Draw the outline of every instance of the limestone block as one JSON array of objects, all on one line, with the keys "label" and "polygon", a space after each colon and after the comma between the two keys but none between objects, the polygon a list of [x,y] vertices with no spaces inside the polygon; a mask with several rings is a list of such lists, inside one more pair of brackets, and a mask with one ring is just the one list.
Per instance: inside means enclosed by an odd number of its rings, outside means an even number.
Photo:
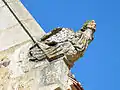
[{"label": "limestone block", "polygon": [[[16,24],[16,25],[8,29],[6,29],[3,31],[1,31],[0,36],[0,42],[1,40],[0,45],[0,51],[5,50],[11,47],[26,41],[31,39],[28,37],[30,36],[28,36],[21,26],[18,24]],[[29,21],[27,22],[28,21],[24,22],[26,21],[22,22],[26,25],[24,26],[29,28],[27,28],[29,32],[30,32],[33,37],[39,37],[39,39],[42,35],[43,37],[42,29],[38,27],[40,26],[36,24],[32,24],[32,23],[36,23],[32,20]]]},{"label": "limestone block", "polygon": [[4,0],[9,3],[12,2],[16,2],[20,0]]},{"label": "limestone block", "polygon": [[[10,11],[7,6],[3,4],[2,0],[0,0],[0,6],[4,6],[0,8],[0,51],[10,48],[10,47],[21,43],[25,41],[30,40],[30,39],[26,33],[20,25],[16,19]],[[36,37],[40,37],[39,38],[45,34],[45,33],[39,25],[33,18],[28,11],[27,11],[19,0],[5,0],[13,11],[18,18],[23,24],[26,29],[28,29],[28,30],[32,36]]]},{"label": "limestone block", "polygon": [[4,50],[8,48],[17,44],[19,44],[29,39],[29,37],[28,36],[19,24],[17,24],[17,25],[7,30],[8,29],[4,30],[1,34],[0,32],[0,42],[1,40],[0,45],[0,51]]},{"label": "limestone block", "polygon": [[[39,90],[58,90],[59,87],[60,88],[59,85],[55,84],[51,85],[50,85],[39,88]],[[60,90],[62,89],[59,89]]]},{"label": "limestone block", "polygon": [[29,13],[24,7],[22,3],[18,1],[19,2],[14,2],[8,3],[8,4],[13,11],[17,16],[19,19],[20,20],[32,19],[32,17]]},{"label": "limestone block", "polygon": [[39,37],[39,38],[43,36],[45,33],[41,27],[40,28],[39,24],[32,19],[30,19],[22,21],[23,24],[26,28],[31,34],[33,37]]},{"label": "limestone block", "polygon": [[1,1],[3,0],[0,0],[0,8],[4,6],[5,4]]},{"label": "limestone block", "polygon": [[[45,59],[42,61],[37,62],[33,62],[29,61],[28,56],[28,51],[30,46],[31,48],[32,43],[30,42],[26,44],[21,46],[17,49],[10,55],[9,55],[7,60],[10,61],[9,65],[6,67],[4,67],[0,68],[0,71],[2,71],[0,75],[1,75],[0,82],[0,89],[3,90],[67,90],[68,82],[68,74],[69,70],[68,68],[62,59],[62,58],[58,60],[50,62],[49,63],[47,59]],[[5,60],[1,61],[4,62],[4,61]]]},{"label": "limestone block", "polygon": [[[18,2],[20,0],[5,0],[7,3]],[[0,8],[5,6],[5,5],[2,0],[0,0]]]},{"label": "limestone block", "polygon": [[0,32],[3,31],[3,30],[13,26],[17,24],[18,23],[12,14],[6,6],[2,7],[0,9]]}]

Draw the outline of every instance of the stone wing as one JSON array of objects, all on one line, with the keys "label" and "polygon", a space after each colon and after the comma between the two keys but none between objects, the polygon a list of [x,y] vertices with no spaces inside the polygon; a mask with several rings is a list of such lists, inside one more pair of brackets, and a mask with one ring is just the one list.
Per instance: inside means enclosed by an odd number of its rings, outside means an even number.
[{"label": "stone wing", "polygon": [[[39,38],[43,36],[45,33],[39,25],[33,18],[23,5],[19,0],[0,0],[0,52],[3,52],[1,51],[6,50],[10,48],[25,42],[30,40],[29,36],[26,33],[22,27],[13,14],[8,7],[9,6],[14,13],[18,18],[19,20],[30,33],[33,37],[39,37]],[[5,1],[8,5],[8,6],[3,2]]]}]

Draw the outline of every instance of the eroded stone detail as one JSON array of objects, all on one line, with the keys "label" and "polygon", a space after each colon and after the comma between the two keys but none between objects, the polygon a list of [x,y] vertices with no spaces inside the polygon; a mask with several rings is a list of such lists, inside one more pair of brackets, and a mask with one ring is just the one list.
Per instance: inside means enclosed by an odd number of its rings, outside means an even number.
[{"label": "eroded stone detail", "polygon": [[85,23],[81,30],[77,32],[73,32],[73,30],[66,28],[57,28],[52,31],[36,41],[39,41],[37,42],[40,48],[37,47],[37,44],[33,44],[32,42],[27,42],[27,43],[20,46],[13,52],[8,55],[7,56],[7,60],[0,60],[1,61],[0,66],[1,64],[0,73],[0,90],[55,90],[59,89],[64,90],[83,90],[79,83],[78,83],[70,73],[70,70],[76,60],[80,57],[82,57],[89,44],[93,39],[93,34],[95,31],[95,25],[96,25],[94,21],[90,21],[86,23]]},{"label": "eroded stone detail", "polygon": [[[43,58],[47,58],[49,60],[47,61],[52,61],[56,59],[58,59],[62,57],[63,57],[63,58],[66,62],[70,68],[71,68],[75,61],[79,59],[78,58],[83,56],[84,53],[87,48],[89,43],[93,40],[93,34],[95,31],[95,23],[94,21],[90,21],[87,26],[86,25],[85,27],[86,23],[85,24],[82,28],[83,29],[75,33],[74,31],[68,28],[57,28],[52,31],[41,38],[42,39],[38,42],[39,43],[31,47],[29,53],[31,62],[32,61],[41,61],[45,59]],[[92,23],[93,25],[94,26],[90,25],[89,24],[90,22],[90,24]],[[37,47],[38,44],[40,48]]]}]

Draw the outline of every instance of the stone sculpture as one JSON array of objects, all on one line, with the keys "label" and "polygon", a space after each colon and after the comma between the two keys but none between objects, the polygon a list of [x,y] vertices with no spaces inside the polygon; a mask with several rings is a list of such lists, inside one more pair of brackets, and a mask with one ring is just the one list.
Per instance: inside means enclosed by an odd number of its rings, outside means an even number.
[{"label": "stone sculpture", "polygon": [[39,44],[40,48],[37,47],[37,44],[33,45],[30,49],[29,52],[30,60],[33,61],[41,61],[45,59],[49,60],[47,61],[52,61],[57,59],[61,59],[60,58],[65,61],[69,68],[71,68],[76,60],[78,60],[78,58],[82,57],[89,44],[93,39],[93,33],[95,32],[96,28],[96,24],[94,20],[92,20],[85,22],[85,23],[81,29],[77,32],[76,33],[72,30],[68,28],[56,28],[49,33],[45,35],[38,41],[38,46]]},{"label": "stone sculpture", "polygon": [[75,32],[72,30],[68,28],[56,28],[50,32],[46,34],[33,18],[28,11],[27,11],[19,0],[0,0],[0,54],[0,90],[83,90],[82,86],[81,85],[73,76],[70,71],[70,70],[74,64],[74,62],[79,59],[78,58],[82,57],[89,44],[93,39],[93,35],[96,29],[96,24],[94,20],[87,21],[79,31]]},{"label": "stone sculpture", "polygon": [[49,33],[45,35],[41,38],[37,39],[37,43],[35,43],[29,42],[21,46],[17,49],[11,54],[8,55],[7,58],[4,58],[1,60],[0,67],[5,69],[3,73],[1,75],[3,74],[0,84],[0,88],[6,90],[17,90],[15,89],[22,90],[83,90],[82,86],[81,85],[73,76],[70,71],[70,70],[74,63],[78,58],[82,57],[89,44],[93,39],[93,35],[96,29],[96,24],[94,20],[90,20],[92,21],[87,21],[79,31],[75,32],[72,30],[68,28],[57,28],[53,30]]},{"label": "stone sculpture", "polygon": [[[39,39],[38,44],[36,44],[31,47],[30,46],[29,53],[29,60],[35,62],[44,61],[42,60],[47,60],[49,62],[55,62],[51,64],[52,67],[57,68],[59,69],[54,71],[54,69],[53,68],[53,72],[55,72],[59,75],[54,75],[60,77],[61,73],[64,73],[60,71],[65,69],[61,68],[59,68],[60,63],[59,60],[60,61],[64,61],[67,66],[68,66],[69,70],[73,65],[76,60],[78,60],[78,58],[82,57],[89,44],[93,39],[93,35],[96,29],[96,24],[94,20],[89,20],[91,21],[87,21],[79,31],[75,33],[74,31],[68,28],[56,28],[49,33],[45,35],[41,38]],[[68,73],[68,77],[72,77],[71,80],[73,78],[69,71]],[[54,81],[56,80],[51,80],[46,83],[51,83],[49,82]],[[48,73],[50,69],[46,69],[46,70]],[[50,73],[51,75],[47,74],[47,76],[45,77],[53,75]],[[82,86],[80,89],[76,89],[78,90],[82,90]],[[39,45],[40,48],[37,47],[37,45]],[[55,64],[57,62],[59,62],[58,64]],[[49,77],[48,78],[47,80],[51,78]],[[78,86],[77,84],[76,86]],[[55,67],[56,66],[58,67]],[[66,85],[67,87],[67,84]]]}]

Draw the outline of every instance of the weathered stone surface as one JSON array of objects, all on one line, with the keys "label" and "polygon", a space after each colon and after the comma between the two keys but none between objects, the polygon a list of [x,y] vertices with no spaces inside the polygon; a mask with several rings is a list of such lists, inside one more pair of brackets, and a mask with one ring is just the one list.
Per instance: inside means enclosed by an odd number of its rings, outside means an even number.
[{"label": "weathered stone surface", "polygon": [[[32,46],[31,45],[30,43],[27,44],[22,46],[18,49],[11,55],[8,56],[8,61],[10,61],[9,65],[7,67],[1,68],[0,69],[1,70],[2,70],[0,75],[1,79],[0,82],[1,80],[0,88],[2,88],[4,90],[15,90],[19,88],[19,89],[32,90],[45,90],[45,89],[42,88],[46,88],[46,90],[51,90],[55,90],[51,87],[58,88],[59,86],[62,90],[66,90],[68,84],[67,83],[68,78],[69,78],[67,74],[69,73],[69,69],[68,68],[62,59],[51,62],[49,62],[46,60],[44,60],[40,62],[30,62],[27,56],[28,56],[28,47]],[[7,87],[8,87],[7,89],[4,80],[5,82],[7,77],[7,83],[9,83]],[[3,61],[4,63],[4,60]]]},{"label": "weathered stone surface", "polygon": [[21,1],[19,0],[4,0],[8,3],[15,2]]},{"label": "weathered stone surface", "polygon": [[[20,20],[33,19],[31,15],[29,13],[23,6],[23,5],[19,0],[18,2],[14,2],[8,3],[8,4],[13,11],[17,16],[19,19]],[[22,14],[21,15],[21,13],[22,13]]]},{"label": "weathered stone surface", "polygon": [[[2,1],[3,0],[0,0],[0,7],[1,5],[0,10],[0,41],[1,41],[2,41],[6,41],[1,43],[1,42],[0,43],[0,51],[5,50],[15,45],[20,44],[20,43],[31,39],[29,37],[24,30],[20,25],[16,19],[7,7]],[[35,37],[40,37],[44,35],[45,33],[42,29],[29,13],[24,7],[19,0],[5,0],[8,4],[15,14],[24,25],[24,27],[28,29],[28,30],[34,38]]]},{"label": "weathered stone surface", "polygon": [[41,38],[45,33],[44,31],[43,33],[43,30],[39,25],[37,22],[36,23],[34,19],[26,19],[28,20],[21,21],[29,32],[30,32],[32,36],[37,38],[37,37]]},{"label": "weathered stone surface", "polygon": [[96,28],[95,27],[95,23],[94,21],[90,21],[84,24],[81,30],[75,33],[73,30],[66,28],[57,28],[49,33],[45,35],[44,31],[41,28],[29,14],[20,2],[15,0],[6,0],[8,4],[12,8],[13,12],[17,15],[21,22],[34,38],[40,40],[37,40],[37,44],[34,44],[30,39],[18,22],[12,14],[4,4],[0,1],[0,42],[0,55],[0,90],[84,90],[81,86],[77,81],[70,73],[70,69],[76,60],[83,55],[89,44],[93,39],[93,34]]},{"label": "weathered stone surface", "polygon": [[[30,41],[22,44],[21,45],[12,47],[12,48],[0,53],[2,55],[0,66],[1,73],[0,80],[0,89],[3,90],[75,90],[83,90],[79,83],[72,77],[71,78],[70,72],[71,64],[69,63],[73,63],[79,58],[77,57],[81,57],[81,53],[83,54],[86,49],[88,46],[90,40],[92,41],[93,32],[92,29],[88,28],[84,31],[79,32],[75,33],[71,30],[67,28],[62,28],[60,29],[62,30],[58,31],[59,28],[52,31],[46,35],[38,41],[39,48],[31,42]],[[45,54],[45,58],[38,58],[39,56],[42,57],[44,56]],[[36,59],[31,60],[31,57]],[[59,39],[55,39],[58,38],[59,36]],[[32,52],[32,54],[29,53]],[[92,30],[92,34],[91,32]],[[61,37],[60,35],[61,33]]]},{"label": "weathered stone surface", "polygon": [[0,0],[0,8],[4,6],[5,4],[1,1],[3,0]]},{"label": "weathered stone surface", "polygon": [[[0,43],[0,51],[5,50],[11,46],[15,46],[15,45],[23,42],[27,40],[25,39],[29,39],[29,37],[28,36],[19,24],[17,24],[17,25],[11,28],[7,29],[0,33],[0,41],[3,41],[4,39],[4,42]],[[15,37],[12,36],[13,34],[14,36]],[[21,38],[21,36],[22,36],[22,37]],[[17,37],[19,38],[16,38]]]},{"label": "weathered stone surface", "polygon": [[0,32],[8,28],[12,27],[17,24],[19,23],[17,21],[12,14],[6,6],[2,7],[0,9]]}]

